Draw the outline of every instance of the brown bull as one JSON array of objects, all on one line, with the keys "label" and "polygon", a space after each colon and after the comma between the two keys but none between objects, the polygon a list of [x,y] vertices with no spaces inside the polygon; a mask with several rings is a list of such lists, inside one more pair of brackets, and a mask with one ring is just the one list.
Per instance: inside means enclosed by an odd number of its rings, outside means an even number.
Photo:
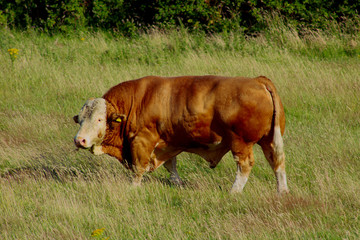
[{"label": "brown bull", "polygon": [[285,160],[282,135],[285,129],[285,119],[283,107],[274,85],[270,80],[263,76],[255,78],[204,76],[162,77],[150,76],[121,83],[111,88],[102,98],[90,99],[85,103],[78,115],[74,117],[75,122],[80,123],[80,128],[74,139],[76,146],[82,148],[88,148],[95,154],[108,154],[116,158],[128,168],[135,172],[134,184],[139,185],[145,172],[154,170],[163,164],[171,174],[171,180],[176,183],[181,183],[176,168],[176,156],[184,151],[198,154],[209,162],[211,168],[215,167],[227,152],[231,151],[237,166],[237,171],[235,180],[231,192],[241,192],[247,180],[254,163],[253,147],[256,143],[260,145],[276,176],[278,193],[288,192],[285,169]]}]

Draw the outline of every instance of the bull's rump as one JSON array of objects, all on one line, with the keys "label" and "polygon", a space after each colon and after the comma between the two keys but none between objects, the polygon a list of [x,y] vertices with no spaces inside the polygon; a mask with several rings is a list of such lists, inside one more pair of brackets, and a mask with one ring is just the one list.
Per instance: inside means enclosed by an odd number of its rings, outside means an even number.
[{"label": "bull's rump", "polygon": [[[198,146],[215,144],[225,140],[230,142],[233,137],[241,138],[248,142],[257,142],[270,131],[273,113],[273,105],[270,93],[266,89],[264,82],[269,80],[262,77],[254,78],[207,76],[188,76],[167,78],[163,77],[150,76],[136,80],[125,82],[114,87],[104,96],[115,95],[119,98],[133,99],[136,111],[136,128],[146,127],[155,129],[162,140],[172,145],[187,148],[194,148]],[[120,92],[123,94],[115,94],[111,92]]]},{"label": "bull's rump", "polygon": [[[187,97],[180,96],[178,100],[183,102],[183,108],[182,115],[177,115],[174,120],[184,127],[186,132],[200,142],[204,141],[209,144],[215,143],[219,141],[218,135],[222,137],[231,138],[234,134],[246,141],[252,141],[257,142],[264,135],[270,131],[273,112],[273,105],[271,97],[264,85],[256,79],[246,78],[228,78],[220,77],[206,76],[204,77],[194,77],[192,82],[185,91]],[[175,102],[171,103],[176,106]]]}]

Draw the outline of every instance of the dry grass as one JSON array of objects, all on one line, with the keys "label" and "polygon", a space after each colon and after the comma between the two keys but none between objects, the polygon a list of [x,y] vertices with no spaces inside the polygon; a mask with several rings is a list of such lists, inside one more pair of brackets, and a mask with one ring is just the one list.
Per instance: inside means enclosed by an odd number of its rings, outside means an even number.
[{"label": "dry grass", "polygon": [[[300,37],[290,29],[246,39],[234,33],[209,37],[182,32],[162,33],[156,32],[132,40],[110,37],[102,33],[75,33],[71,37],[57,36],[52,37],[2,30],[0,37],[0,200],[0,239],[89,239],[93,230],[105,227],[104,236],[116,239],[301,239],[307,238],[336,239],[356,239],[360,237],[360,199],[360,144],[360,104],[359,100],[360,78],[359,37],[328,36],[324,33],[312,34]],[[131,175],[115,159],[108,157],[96,157],[85,151],[75,151],[72,139],[78,127],[71,120],[87,98],[100,96],[109,88],[119,82],[148,75],[201,75],[205,74],[252,76],[265,75],[274,81],[284,102],[287,120],[285,141],[287,160],[288,181],[291,193],[284,197],[277,197],[274,176],[259,148],[255,149],[256,164],[242,195],[230,195],[229,190],[235,175],[235,166],[229,154],[213,171],[198,156],[184,153],[179,157],[179,171],[186,184],[183,188],[172,186],[167,179],[168,173],[162,168],[146,177],[142,188],[133,188],[130,183]],[[12,63],[7,52],[8,47],[20,49],[18,58]]]}]

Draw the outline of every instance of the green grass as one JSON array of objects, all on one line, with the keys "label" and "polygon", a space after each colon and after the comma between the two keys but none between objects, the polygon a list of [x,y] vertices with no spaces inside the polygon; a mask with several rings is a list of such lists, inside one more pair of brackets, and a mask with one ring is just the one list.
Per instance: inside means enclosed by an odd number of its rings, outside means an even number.
[{"label": "green grass", "polygon": [[[254,37],[245,37],[238,33],[232,33],[207,36],[200,34],[190,34],[185,31],[157,32],[142,35],[135,39],[117,38],[104,33],[77,32],[70,36],[56,35],[52,37],[35,33],[1,30],[0,39],[0,239],[91,239],[92,230],[105,227],[103,236],[114,239],[360,239],[360,97],[360,35],[317,33],[310,32],[301,37],[293,31],[283,27],[270,29],[267,33]],[[175,187],[168,182],[168,174],[163,167],[146,176],[142,188],[131,187],[131,173],[124,169],[116,159],[106,156],[96,157],[85,151],[76,151],[72,140],[79,127],[71,120],[88,97],[99,97],[112,86],[120,82],[148,75],[174,76],[179,75],[203,75],[250,76],[265,75],[275,82],[284,104],[287,118],[287,129],[284,137],[290,195],[277,197],[275,178],[259,147],[255,148],[255,165],[243,193],[239,195],[230,195],[229,191],[235,176],[236,167],[230,155],[226,155],[221,163],[213,170],[198,156],[185,153],[179,156],[178,170],[185,183],[185,187]],[[9,48],[19,48],[18,56],[13,63],[8,53]]]}]

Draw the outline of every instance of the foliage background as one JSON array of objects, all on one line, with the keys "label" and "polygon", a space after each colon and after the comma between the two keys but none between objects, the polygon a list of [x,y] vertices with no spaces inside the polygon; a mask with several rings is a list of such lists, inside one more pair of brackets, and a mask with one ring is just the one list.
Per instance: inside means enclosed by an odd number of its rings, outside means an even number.
[{"label": "foliage background", "polygon": [[156,27],[163,28],[185,27],[191,30],[200,30],[208,32],[220,32],[238,29],[249,33],[261,31],[266,27],[264,16],[268,13],[276,12],[278,15],[282,16],[299,30],[325,28],[333,21],[339,22],[359,21],[360,2],[356,0],[325,1],[321,0],[292,0],[288,1],[280,0],[149,0],[133,0],[129,1],[119,0],[60,0],[0,0],[0,24],[14,28],[26,29],[31,28],[41,29],[46,32],[69,32],[75,29],[95,29],[110,30],[127,35],[133,35],[141,31]]}]

